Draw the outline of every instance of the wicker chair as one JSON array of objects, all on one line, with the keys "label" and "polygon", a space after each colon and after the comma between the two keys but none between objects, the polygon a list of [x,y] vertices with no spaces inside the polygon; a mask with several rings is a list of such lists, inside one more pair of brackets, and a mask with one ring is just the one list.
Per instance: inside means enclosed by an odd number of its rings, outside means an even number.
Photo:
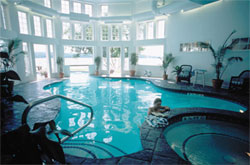
[{"label": "wicker chair", "polygon": [[180,68],[181,66],[181,71],[177,76],[178,81],[180,82],[182,80],[188,81],[189,84],[190,82],[190,81],[192,74],[192,66],[190,65],[181,65]]},{"label": "wicker chair", "polygon": [[234,91],[238,92],[249,93],[250,71],[250,70],[246,70],[242,72],[241,72],[239,76],[232,76],[230,81],[229,90],[230,91]]}]

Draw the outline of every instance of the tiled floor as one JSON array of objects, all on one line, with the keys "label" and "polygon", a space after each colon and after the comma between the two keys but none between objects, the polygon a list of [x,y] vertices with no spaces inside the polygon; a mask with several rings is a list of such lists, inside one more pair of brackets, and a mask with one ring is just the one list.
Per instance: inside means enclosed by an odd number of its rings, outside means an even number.
[{"label": "tiled floor", "polygon": [[[144,150],[139,152],[121,157],[109,159],[90,159],[74,157],[75,156],[66,155],[66,162],[73,164],[158,164],[189,164],[177,156],[177,155],[170,147],[166,142],[163,135],[164,128],[153,128],[149,126],[145,121],[140,128],[141,132],[141,140]],[[202,86],[198,85],[194,87],[190,85],[183,83],[177,84],[173,82],[169,81],[165,81],[157,79],[149,79],[152,83],[160,87],[181,92],[203,93],[203,94],[217,97],[230,99],[238,102],[248,107],[249,103],[249,96],[243,96],[235,94],[233,95],[227,92],[227,90],[222,89],[216,92],[213,88],[205,86],[207,87],[203,88]],[[17,85],[15,88],[15,93],[21,94],[29,102],[52,95],[43,89],[44,86],[53,82],[60,81],[55,79],[48,79],[42,81],[23,84]],[[7,109],[4,110],[5,119],[2,121],[1,130],[1,134],[9,131],[15,129],[21,125],[21,116],[26,106],[25,104],[21,103],[15,103]],[[38,121],[47,121],[54,118],[57,113],[59,108],[53,105],[59,105],[56,99],[49,104],[43,104],[34,111],[30,113],[29,124],[31,125]],[[36,112],[40,111],[40,113]],[[48,120],[48,116],[50,117]]]}]

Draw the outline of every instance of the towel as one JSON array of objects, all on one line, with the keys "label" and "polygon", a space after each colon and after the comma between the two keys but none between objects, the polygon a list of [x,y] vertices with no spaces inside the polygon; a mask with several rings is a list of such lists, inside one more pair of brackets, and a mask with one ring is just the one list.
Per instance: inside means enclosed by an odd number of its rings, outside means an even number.
[{"label": "towel", "polygon": [[168,120],[166,118],[154,116],[155,115],[150,115],[146,116],[146,121],[150,126],[158,128],[161,127],[166,127],[168,124]]}]

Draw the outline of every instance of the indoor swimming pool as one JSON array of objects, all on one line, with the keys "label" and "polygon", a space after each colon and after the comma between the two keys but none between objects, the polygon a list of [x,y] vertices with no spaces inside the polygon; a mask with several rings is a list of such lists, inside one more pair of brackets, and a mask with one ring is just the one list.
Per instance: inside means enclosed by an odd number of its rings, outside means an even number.
[{"label": "indoor swimming pool", "polygon": [[[75,77],[68,80],[46,86],[44,89],[49,91],[53,94],[59,94],[71,98],[89,105],[93,108],[94,114],[94,118],[90,125],[62,144],[65,153],[82,157],[93,158],[107,158],[121,156],[137,152],[143,149],[140,140],[140,126],[144,121],[149,107],[152,106],[154,99],[158,97],[162,99],[162,105],[168,106],[172,109],[176,108],[191,107],[198,107],[213,108],[238,112],[247,110],[246,108],[232,102],[220,99],[198,95],[194,95],[172,92],[165,90],[154,85],[150,81],[135,79],[117,79],[90,77],[84,76],[86,77]],[[84,107],[62,100],[61,103],[61,110],[56,119],[58,129],[65,129],[72,132],[86,123],[90,117],[90,112],[88,108]]]}]

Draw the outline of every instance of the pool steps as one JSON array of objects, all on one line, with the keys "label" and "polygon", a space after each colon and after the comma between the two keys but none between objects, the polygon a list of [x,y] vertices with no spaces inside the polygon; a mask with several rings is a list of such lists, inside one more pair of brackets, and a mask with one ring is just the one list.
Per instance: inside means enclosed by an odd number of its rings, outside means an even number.
[{"label": "pool steps", "polygon": [[[27,124],[27,118],[28,114],[32,108],[38,105],[43,103],[54,99],[59,98],[75,103],[89,108],[91,112],[90,118],[87,123],[77,129],[70,134],[74,135],[80,131],[84,128],[86,127],[92,122],[93,118],[93,111],[92,107],[88,105],[83,103],[70,98],[66,97],[62,95],[52,95],[54,96],[50,96],[39,100],[34,101],[30,103],[29,104],[24,111],[22,115],[22,124]],[[72,136],[67,136],[63,138],[62,137],[61,143],[63,143],[71,137]]]}]

